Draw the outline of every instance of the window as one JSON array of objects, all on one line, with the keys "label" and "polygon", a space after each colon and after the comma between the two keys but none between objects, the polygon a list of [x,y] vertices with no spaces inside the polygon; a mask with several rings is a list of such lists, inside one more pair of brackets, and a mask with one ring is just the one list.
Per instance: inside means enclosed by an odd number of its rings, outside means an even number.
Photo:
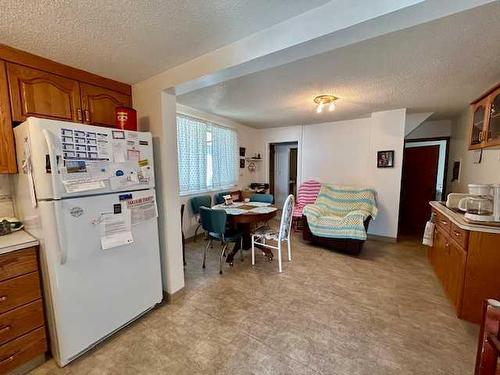
[{"label": "window", "polygon": [[177,132],[178,154],[179,182],[180,193],[183,194],[228,187],[236,184],[238,167],[237,135],[235,130],[212,123],[183,115],[177,115]]}]

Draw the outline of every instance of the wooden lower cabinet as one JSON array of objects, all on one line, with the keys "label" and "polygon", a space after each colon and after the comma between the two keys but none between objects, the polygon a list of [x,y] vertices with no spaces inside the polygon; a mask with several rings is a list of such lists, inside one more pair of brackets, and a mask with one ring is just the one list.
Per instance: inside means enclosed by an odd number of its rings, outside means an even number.
[{"label": "wooden lower cabinet", "polygon": [[452,225],[436,225],[435,229],[433,246],[429,250],[428,255],[429,261],[442,285],[447,296],[454,307],[459,318],[477,323],[481,322],[482,306],[483,300],[489,298],[500,299],[500,234],[464,230],[452,223]]},{"label": "wooden lower cabinet", "polygon": [[5,374],[17,368],[46,353],[48,349],[46,334],[44,313],[38,268],[37,248],[33,247],[0,255],[0,374]]}]

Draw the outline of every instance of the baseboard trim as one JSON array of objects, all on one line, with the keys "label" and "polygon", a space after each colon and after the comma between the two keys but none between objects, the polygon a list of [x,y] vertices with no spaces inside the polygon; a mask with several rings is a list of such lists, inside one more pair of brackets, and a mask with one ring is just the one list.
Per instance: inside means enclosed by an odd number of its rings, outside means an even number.
[{"label": "baseboard trim", "polygon": [[163,303],[171,304],[176,302],[183,298],[185,294],[185,287],[183,287],[183,288],[173,293],[168,293],[167,291],[163,291],[163,297],[164,295]]},{"label": "baseboard trim", "polygon": [[392,243],[397,243],[397,238],[385,236],[376,235],[372,234],[368,234],[367,236],[368,240],[372,240],[376,241]]}]

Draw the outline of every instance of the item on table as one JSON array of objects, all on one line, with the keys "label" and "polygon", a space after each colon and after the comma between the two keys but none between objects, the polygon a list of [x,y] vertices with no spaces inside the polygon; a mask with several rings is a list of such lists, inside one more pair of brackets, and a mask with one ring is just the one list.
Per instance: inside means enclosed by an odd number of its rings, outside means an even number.
[{"label": "item on table", "polygon": [[233,199],[231,195],[229,194],[224,196],[223,195],[224,200],[224,204],[227,206],[232,205],[233,203]]}]

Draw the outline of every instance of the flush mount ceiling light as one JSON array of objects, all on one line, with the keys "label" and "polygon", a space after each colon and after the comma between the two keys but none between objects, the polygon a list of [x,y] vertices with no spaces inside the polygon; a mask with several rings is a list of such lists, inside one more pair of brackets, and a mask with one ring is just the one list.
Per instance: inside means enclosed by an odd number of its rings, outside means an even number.
[{"label": "flush mount ceiling light", "polygon": [[332,95],[322,95],[314,97],[314,101],[317,105],[316,113],[320,113],[322,112],[324,107],[328,105],[328,111],[331,111],[330,112],[335,110],[335,102],[338,98]]}]

